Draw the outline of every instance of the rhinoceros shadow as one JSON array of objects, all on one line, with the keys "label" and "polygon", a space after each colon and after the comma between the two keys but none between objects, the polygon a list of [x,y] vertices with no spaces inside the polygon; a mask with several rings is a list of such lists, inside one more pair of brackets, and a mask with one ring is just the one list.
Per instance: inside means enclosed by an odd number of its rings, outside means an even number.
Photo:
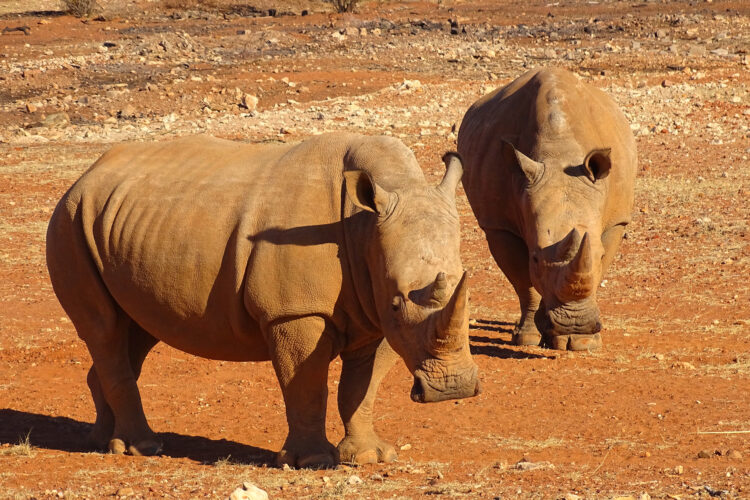
[{"label": "rhinoceros shadow", "polygon": [[[550,357],[544,355],[522,351],[517,348],[501,347],[503,346],[512,346],[510,339],[505,339],[489,334],[491,335],[470,335],[470,347],[472,355],[481,355],[498,358],[507,359],[537,359]],[[481,319],[475,319],[474,323],[469,326],[470,330],[477,331],[512,334],[516,323]],[[490,344],[492,345],[476,345],[476,343]]]},{"label": "rhinoceros shadow", "polygon": [[[26,439],[27,434],[32,447],[76,453],[97,452],[86,444],[86,436],[93,425],[67,417],[45,415],[5,408],[0,410],[0,444],[14,445]],[[188,458],[207,465],[213,464],[219,460],[228,459],[232,463],[259,465],[273,465],[276,455],[270,450],[223,439],[215,440],[198,436],[185,435],[169,432],[157,433],[165,446],[160,455],[175,458]]]}]

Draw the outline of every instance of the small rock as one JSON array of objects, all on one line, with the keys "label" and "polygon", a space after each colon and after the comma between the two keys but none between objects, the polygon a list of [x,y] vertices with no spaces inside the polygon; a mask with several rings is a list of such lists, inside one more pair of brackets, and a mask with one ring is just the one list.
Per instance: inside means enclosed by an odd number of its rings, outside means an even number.
[{"label": "small rock", "polygon": [[370,476],[370,478],[371,480],[376,481],[383,481],[385,480],[384,476],[378,473],[375,473]]},{"label": "small rock", "polygon": [[409,450],[412,448],[412,445],[408,443],[403,445],[400,448],[400,450],[404,451]]},{"label": "small rock", "polygon": [[710,458],[713,456],[713,452],[710,450],[702,450],[697,454],[698,458],[702,458],[705,459]]},{"label": "small rock", "polygon": [[655,36],[658,38],[662,39],[667,38],[668,34],[668,32],[664,29],[660,29],[655,32]]},{"label": "small rock", "polygon": [[727,49],[722,48],[718,48],[711,51],[712,54],[719,56],[726,56],[729,54],[728,53]]},{"label": "small rock", "polygon": [[229,496],[229,500],[268,500],[268,496],[267,492],[251,483],[245,481],[242,488],[235,489]]},{"label": "small rock", "polygon": [[251,111],[256,110],[259,100],[256,96],[249,94],[245,94],[242,98],[241,105],[245,108]]},{"label": "small rock", "polygon": [[679,475],[683,474],[684,470],[684,467],[681,465],[677,465],[674,470],[675,474]]},{"label": "small rock", "polygon": [[33,113],[37,111],[37,107],[32,103],[26,103],[25,107],[28,113]]},{"label": "small rock", "polygon": [[123,487],[119,489],[118,489],[115,495],[118,497],[126,497],[131,496],[135,494],[134,489],[131,487]]},{"label": "small rock", "polygon": [[736,450],[728,450],[726,453],[727,458],[734,460],[741,460],[743,457],[742,453]]},{"label": "small rock", "polygon": [[573,493],[567,493],[564,498],[566,500],[580,500],[581,497],[580,496]]},{"label": "small rock", "polygon": [[70,119],[67,113],[63,112],[59,112],[55,113],[52,113],[44,117],[41,122],[42,126],[50,128],[62,128],[68,126],[70,123]]},{"label": "small rock", "polygon": [[135,118],[136,111],[134,107],[132,105],[128,104],[122,108],[122,109],[117,112],[117,117],[121,119]]},{"label": "small rock", "polygon": [[347,483],[350,485],[356,485],[361,484],[364,482],[363,481],[360,477],[356,475],[352,475],[347,479]]},{"label": "small rock", "polygon": [[639,500],[651,500],[651,496],[648,493],[644,492],[639,496]]},{"label": "small rock", "polygon": [[671,87],[675,84],[670,80],[668,79],[664,79],[661,83],[661,86],[665,88],[670,87]]}]

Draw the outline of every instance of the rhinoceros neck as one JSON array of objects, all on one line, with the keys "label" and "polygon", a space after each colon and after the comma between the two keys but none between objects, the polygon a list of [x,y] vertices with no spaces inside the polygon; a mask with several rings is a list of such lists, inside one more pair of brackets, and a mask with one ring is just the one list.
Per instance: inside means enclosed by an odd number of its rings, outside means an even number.
[{"label": "rhinoceros neck", "polygon": [[345,294],[350,298],[346,307],[346,313],[350,320],[348,326],[350,330],[362,330],[355,333],[380,333],[381,329],[373,289],[373,279],[368,262],[367,253],[376,230],[376,218],[374,214],[356,209],[353,204],[344,197],[342,201],[342,218],[344,226],[344,242],[342,256],[344,273],[344,287],[349,287],[352,293]]}]

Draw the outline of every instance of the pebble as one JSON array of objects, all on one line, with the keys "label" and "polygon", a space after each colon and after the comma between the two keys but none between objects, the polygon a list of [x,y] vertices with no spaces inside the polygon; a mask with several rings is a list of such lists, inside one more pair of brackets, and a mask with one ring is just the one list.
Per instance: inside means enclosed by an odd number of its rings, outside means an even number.
[{"label": "pebble", "polygon": [[256,96],[249,94],[245,94],[241,100],[241,105],[247,109],[251,111],[255,111],[260,100]]},{"label": "pebble", "polygon": [[266,491],[249,482],[243,482],[243,486],[234,490],[229,496],[229,500],[268,500],[269,497]]},{"label": "pebble", "polygon": [[710,458],[714,455],[713,451],[709,450],[702,450],[697,454],[698,458],[700,458],[705,459]]},{"label": "pebble", "polygon": [[736,450],[728,450],[726,453],[727,458],[734,460],[741,460],[743,457],[742,453]]},{"label": "pebble", "polygon": [[361,484],[364,482],[363,481],[360,477],[356,475],[352,475],[347,479],[347,483],[350,485],[356,485]]},{"label": "pebble", "polygon": [[25,106],[28,113],[33,113],[37,111],[37,107],[32,103],[26,103],[26,105]]},{"label": "pebble", "polygon": [[400,448],[400,450],[404,451],[409,450],[412,448],[412,445],[408,443],[403,445]]},{"label": "pebble", "polygon": [[126,497],[131,496],[135,494],[134,489],[131,487],[123,487],[119,489],[118,489],[114,496],[121,497]]}]

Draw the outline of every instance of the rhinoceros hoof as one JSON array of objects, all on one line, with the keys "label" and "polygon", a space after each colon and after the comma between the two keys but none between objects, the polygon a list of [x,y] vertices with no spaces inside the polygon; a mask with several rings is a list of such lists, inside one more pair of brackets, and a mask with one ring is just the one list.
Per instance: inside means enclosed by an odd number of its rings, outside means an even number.
[{"label": "rhinoceros hoof", "polygon": [[338,454],[333,446],[329,443],[327,443],[326,449],[314,451],[294,450],[286,447],[279,452],[276,459],[277,466],[281,467],[286,464],[292,467],[317,469],[332,468],[338,463]]},{"label": "rhinoceros hoof", "polygon": [[523,332],[519,332],[513,334],[511,341],[513,345],[521,346],[540,345],[542,338],[541,334],[537,332],[531,333]]},{"label": "rhinoceros hoof", "polygon": [[148,439],[140,441],[134,444],[127,445],[124,440],[118,438],[114,438],[109,441],[108,448],[110,453],[115,454],[129,454],[135,456],[153,456],[159,454],[162,449],[162,444],[157,441]]},{"label": "rhinoceros hoof", "polygon": [[552,336],[546,340],[547,345],[552,348],[560,350],[581,351],[590,351],[599,349],[602,344],[600,332],[592,335],[575,334],[565,335],[560,335]]},{"label": "rhinoceros hoof", "polygon": [[397,454],[394,448],[390,444],[375,437],[367,439],[357,439],[350,437],[345,437],[338,446],[340,461],[344,463],[367,464],[367,463],[390,462],[396,460]]}]

